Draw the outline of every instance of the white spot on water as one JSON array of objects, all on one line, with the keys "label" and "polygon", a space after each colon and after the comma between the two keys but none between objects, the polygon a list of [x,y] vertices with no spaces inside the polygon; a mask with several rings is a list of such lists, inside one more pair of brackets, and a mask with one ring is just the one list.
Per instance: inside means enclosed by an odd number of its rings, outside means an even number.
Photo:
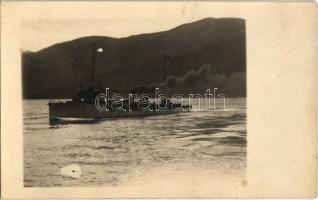
[{"label": "white spot on water", "polygon": [[81,173],[82,175],[80,167],[76,165],[69,165],[67,166],[62,168],[60,172],[62,175],[78,179],[79,177],[80,179]]}]

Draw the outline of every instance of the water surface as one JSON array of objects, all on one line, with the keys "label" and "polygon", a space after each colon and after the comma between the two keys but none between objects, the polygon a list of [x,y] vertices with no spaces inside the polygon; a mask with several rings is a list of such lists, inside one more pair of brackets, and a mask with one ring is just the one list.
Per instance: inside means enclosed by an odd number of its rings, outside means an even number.
[{"label": "water surface", "polygon": [[[141,179],[143,175],[155,169],[169,169],[173,173],[179,170],[194,169],[210,172],[212,170],[219,174],[232,174],[236,176],[244,177],[246,165],[246,112],[245,99],[228,99],[226,110],[206,110],[200,111],[194,103],[194,111],[190,112],[167,115],[116,119],[109,119],[94,123],[48,125],[48,113],[47,100],[24,100],[23,104],[24,112],[24,185],[28,187],[73,186],[118,186],[123,185],[133,180]],[[81,178],[75,179],[60,175],[60,168],[72,164],[77,164],[83,172]],[[224,108],[221,101],[216,105],[219,109]]]}]

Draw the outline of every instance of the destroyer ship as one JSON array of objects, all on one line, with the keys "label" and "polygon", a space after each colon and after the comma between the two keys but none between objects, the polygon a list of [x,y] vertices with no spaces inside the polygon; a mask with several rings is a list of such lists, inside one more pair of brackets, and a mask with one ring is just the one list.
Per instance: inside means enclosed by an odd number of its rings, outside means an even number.
[{"label": "destroyer ship", "polygon": [[[141,99],[135,98],[130,99],[124,98],[118,100],[123,107],[120,109],[115,109],[110,106],[106,106],[108,108],[102,111],[96,106],[97,98],[103,92],[100,90],[95,88],[95,58],[97,53],[103,52],[103,48],[97,48],[96,44],[93,44],[92,51],[92,71],[91,84],[88,88],[84,89],[80,88],[76,96],[72,100],[64,101],[54,101],[50,100],[48,104],[49,108],[49,119],[50,123],[56,123],[60,121],[89,120],[101,120],[110,118],[131,117],[147,116],[160,115],[171,114],[181,112],[186,112],[191,110],[192,106],[188,104],[184,105],[180,103],[174,103],[168,98],[164,99],[160,98],[151,102],[149,100],[147,109],[140,109],[139,104]],[[115,100],[111,98],[104,98],[104,102],[105,106],[112,104]],[[165,80],[166,64],[166,56],[164,56],[163,76],[163,80]]]}]

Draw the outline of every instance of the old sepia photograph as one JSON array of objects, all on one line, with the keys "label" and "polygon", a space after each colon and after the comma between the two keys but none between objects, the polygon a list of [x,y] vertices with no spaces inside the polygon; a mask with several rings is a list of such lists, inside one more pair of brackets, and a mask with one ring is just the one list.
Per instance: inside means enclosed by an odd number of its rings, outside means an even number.
[{"label": "old sepia photograph", "polygon": [[[162,27],[152,19],[144,19],[149,33],[137,28],[140,21],[108,19],[96,23],[78,20],[24,21],[22,25],[23,36],[22,42],[23,136],[23,151],[24,187],[84,186],[118,186],[130,184],[143,178],[153,171],[162,169],[172,174],[188,169],[202,171],[219,176],[236,176],[244,181],[246,170],[246,61],[245,20],[241,18],[216,18],[207,16],[194,21],[180,18],[177,22],[165,20]],[[124,36],[113,32],[136,24],[134,31],[127,29]]]},{"label": "old sepia photograph", "polygon": [[317,196],[317,81],[318,45],[317,4],[310,2],[234,2],[188,1],[56,1],[47,2],[37,1],[9,2],[1,2],[0,56],[1,72],[1,197],[5,199],[77,199],[124,198],[128,199],[205,198],[311,198]]}]

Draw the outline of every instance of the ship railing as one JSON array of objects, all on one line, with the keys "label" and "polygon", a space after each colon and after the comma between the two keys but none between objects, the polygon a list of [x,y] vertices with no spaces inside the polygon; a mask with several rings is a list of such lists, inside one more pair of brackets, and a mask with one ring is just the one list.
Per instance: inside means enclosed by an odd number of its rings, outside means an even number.
[{"label": "ship railing", "polygon": [[61,103],[65,103],[65,101],[60,99],[50,99],[49,102],[49,104],[54,104]]}]

